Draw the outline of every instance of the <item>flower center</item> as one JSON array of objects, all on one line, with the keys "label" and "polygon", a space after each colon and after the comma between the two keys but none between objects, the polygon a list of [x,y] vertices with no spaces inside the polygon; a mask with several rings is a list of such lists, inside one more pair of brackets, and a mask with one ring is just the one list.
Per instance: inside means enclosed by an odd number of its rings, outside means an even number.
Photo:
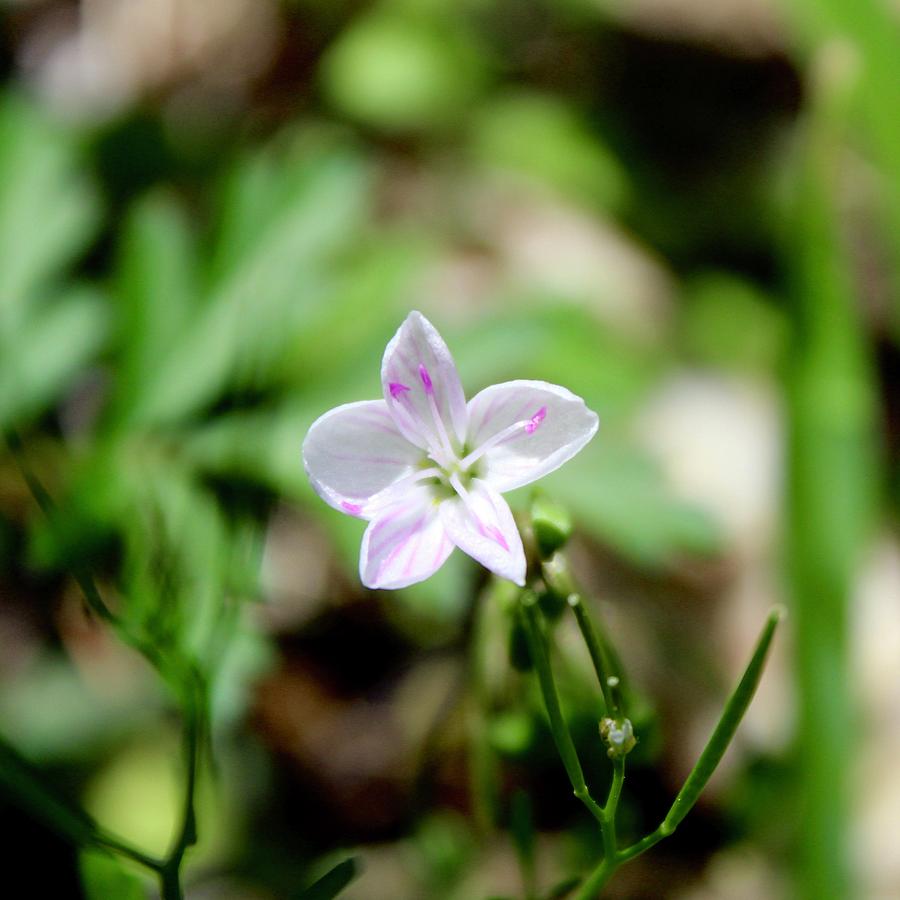
[{"label": "flower center", "polygon": [[469,505],[468,488],[472,480],[479,476],[479,460],[491,449],[517,438],[534,435],[547,416],[547,406],[541,406],[530,418],[517,421],[499,431],[471,451],[466,443],[460,450],[449,435],[439,409],[434,382],[426,366],[421,362],[417,369],[428,407],[428,415],[424,419],[414,407],[411,396],[412,387],[399,382],[389,382],[389,392],[396,412],[409,430],[420,437],[429,449],[418,465],[421,470],[408,477],[411,482],[432,482],[440,499],[446,499],[456,494]]}]

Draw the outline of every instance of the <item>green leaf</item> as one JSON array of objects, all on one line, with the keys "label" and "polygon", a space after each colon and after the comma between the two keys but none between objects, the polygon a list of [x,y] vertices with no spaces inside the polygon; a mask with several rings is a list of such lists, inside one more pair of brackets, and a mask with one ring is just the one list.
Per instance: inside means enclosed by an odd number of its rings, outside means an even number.
[{"label": "green leaf", "polygon": [[335,866],[310,886],[295,896],[294,900],[332,900],[340,894],[359,873],[358,858],[352,857]]},{"label": "green leaf", "polygon": [[11,333],[0,327],[0,428],[37,414],[70,384],[73,376],[89,362],[104,343],[108,326],[108,309],[104,298],[93,288],[79,287],[67,291],[50,307],[36,311],[20,324],[17,332]]},{"label": "green leaf", "polygon": [[487,166],[518,172],[548,185],[579,203],[587,203],[603,209],[620,210],[624,205],[630,192],[624,166],[590,129],[586,121],[562,100],[553,96],[522,92],[495,100],[479,110],[472,141],[475,156]]},{"label": "green leaf", "polygon": [[85,900],[145,900],[146,893],[142,879],[137,875],[128,871],[111,855],[98,851],[87,851],[80,854],[79,865]]},{"label": "green leaf", "polygon": [[18,95],[8,93],[0,98],[0,299],[0,328],[7,324],[12,332],[58,275],[93,238],[99,219],[98,195],[78,166],[78,153],[72,135],[52,123]]},{"label": "green leaf", "polygon": [[117,401],[126,408],[140,391],[142,383],[150,377],[172,344],[178,340],[197,303],[197,263],[193,236],[184,210],[173,195],[160,191],[147,196],[134,207],[126,221],[120,246],[116,275],[117,296],[120,311],[119,332],[119,348],[121,355],[117,383]]},{"label": "green leaf", "polygon": [[744,716],[759,683],[775,631],[784,614],[782,609],[775,609],[770,614],[758,640],[751,659],[736,688],[728,700],[721,716],[701,755],[678,794],[665,818],[660,830],[664,834],[671,834],[696,802],[722,758]]},{"label": "green leaf", "polygon": [[336,254],[356,231],[368,201],[368,172],[354,154],[333,149],[311,155],[299,138],[281,155],[276,173],[268,174],[268,159],[246,163],[251,174],[261,167],[267,174],[258,178],[242,170],[236,178],[241,186],[233,202],[247,212],[239,229],[229,224],[228,210],[222,240],[228,251],[218,258],[205,302],[184,328],[145,384],[130,413],[132,419],[154,424],[173,422],[195,413],[231,386],[255,387],[269,379],[273,367],[291,348],[291,342],[309,316],[330,300],[325,287]]}]

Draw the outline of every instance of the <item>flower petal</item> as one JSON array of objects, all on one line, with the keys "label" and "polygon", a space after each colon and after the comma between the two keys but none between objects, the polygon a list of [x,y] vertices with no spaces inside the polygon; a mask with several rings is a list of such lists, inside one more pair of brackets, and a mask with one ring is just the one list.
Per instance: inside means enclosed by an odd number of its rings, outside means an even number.
[{"label": "flower petal", "polygon": [[[505,492],[529,483],[553,471],[567,461],[586,445],[598,429],[598,416],[586,407],[583,400],[563,387],[539,381],[517,380],[487,387],[469,402],[469,447],[477,449],[488,445],[479,461],[479,476],[499,491]],[[522,423],[520,430],[512,427],[517,423]],[[504,430],[512,432],[503,437]]]},{"label": "flower petal", "polygon": [[382,379],[384,395],[400,430],[412,442],[425,449],[443,451],[447,437],[461,447],[466,434],[467,414],[464,393],[456,367],[449,350],[434,326],[419,312],[413,311],[407,317],[385,350],[382,366]]},{"label": "flower petal", "polygon": [[395,497],[392,502],[382,507],[367,528],[363,538],[360,557],[360,576],[364,585],[370,588],[391,589],[400,588],[426,579],[441,567],[454,547],[441,520],[432,489],[416,484]]},{"label": "flower petal", "polygon": [[373,499],[403,477],[412,473],[423,457],[422,450],[410,443],[399,431],[384,401],[379,399],[342,405],[324,414],[310,427],[303,444],[302,452],[305,469],[312,485],[321,498],[340,511],[368,519],[375,513]]},{"label": "flower petal", "polygon": [[521,538],[509,507],[500,494],[489,485],[479,479],[473,479],[465,497],[458,496],[443,502],[440,507],[441,516],[448,535],[455,545],[496,574],[524,586],[526,562]]}]

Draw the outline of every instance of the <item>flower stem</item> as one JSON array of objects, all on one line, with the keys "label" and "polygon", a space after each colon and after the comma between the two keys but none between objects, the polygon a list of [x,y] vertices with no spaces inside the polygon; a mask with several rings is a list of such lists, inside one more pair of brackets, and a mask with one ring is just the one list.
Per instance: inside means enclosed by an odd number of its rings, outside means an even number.
[{"label": "flower stem", "polygon": [[598,897],[600,891],[612,877],[619,865],[618,861],[614,858],[605,857],[600,863],[590,874],[573,897],[573,900],[593,900]]},{"label": "flower stem", "polygon": [[627,681],[622,662],[612,642],[602,627],[598,628],[591,617],[586,603],[570,570],[567,558],[563,552],[557,552],[551,559],[542,561],[541,574],[547,585],[558,595],[567,598],[590,655],[600,686],[604,703],[609,711],[609,715],[616,718],[626,715],[624,699],[627,694]]},{"label": "flower stem", "polygon": [[180,872],[186,850],[197,842],[197,830],[195,804],[201,742],[201,729],[204,685],[200,674],[193,667],[188,670],[184,691],[183,707],[184,715],[183,750],[186,772],[181,820],[175,841],[160,870],[162,900],[183,900]]},{"label": "flower stem", "polygon": [[568,603],[573,612],[589,653],[598,679],[605,704],[612,718],[617,719],[623,714],[621,698],[621,676],[618,669],[614,667],[607,646],[599,641],[588,612],[580,595],[572,592],[568,598]]},{"label": "flower stem", "polygon": [[[771,611],[757,641],[753,654],[738,684],[729,698],[712,735],[662,823],[652,832],[628,847],[618,850],[616,814],[624,783],[625,756],[612,753],[613,774],[606,802],[602,808],[590,796],[571,736],[563,718],[547,650],[547,642],[534,591],[529,588],[522,593],[519,608],[555,742],[575,794],[587,806],[599,823],[603,842],[603,858],[575,893],[573,900],[593,900],[623,864],[649,849],[674,831],[696,802],[724,754],[746,712],[760,680],[776,629],[783,616],[783,609],[777,608]],[[542,566],[542,575],[553,590],[566,596],[588,650],[608,708],[613,716],[622,717],[620,664],[609,642],[599,637],[561,553],[556,553],[551,561]]]},{"label": "flower stem", "polygon": [[602,825],[605,821],[604,812],[590,795],[571,735],[561,711],[559,700],[547,651],[546,638],[543,631],[535,594],[527,589],[522,595],[520,609],[530,652],[538,678],[553,737],[575,795]]}]

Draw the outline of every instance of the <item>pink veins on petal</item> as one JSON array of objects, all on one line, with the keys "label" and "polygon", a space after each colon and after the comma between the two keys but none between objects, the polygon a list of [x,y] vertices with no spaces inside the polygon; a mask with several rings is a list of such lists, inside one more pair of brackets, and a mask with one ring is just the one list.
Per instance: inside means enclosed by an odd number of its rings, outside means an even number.
[{"label": "pink veins on petal", "polygon": [[486,535],[498,543],[505,551],[509,552],[509,546],[504,536],[498,527],[491,525],[482,525],[482,528]]},{"label": "pink veins on petal", "polygon": [[398,382],[391,382],[389,385],[389,390],[392,398],[395,399],[407,392],[410,391],[410,387]]},{"label": "pink veins on petal", "polygon": [[533,434],[544,420],[547,412],[546,406],[542,406],[531,418],[525,425],[525,431],[529,434]]}]

